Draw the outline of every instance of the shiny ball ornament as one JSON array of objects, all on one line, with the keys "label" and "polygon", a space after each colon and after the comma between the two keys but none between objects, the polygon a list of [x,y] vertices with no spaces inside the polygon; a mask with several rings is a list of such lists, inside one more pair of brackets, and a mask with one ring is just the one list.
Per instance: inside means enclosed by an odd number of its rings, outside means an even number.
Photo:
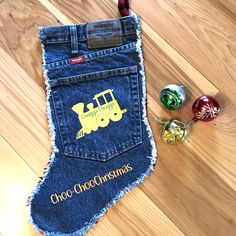
[{"label": "shiny ball ornament", "polygon": [[192,106],[192,109],[194,116],[193,120],[198,121],[202,121],[207,122],[212,120],[216,118],[220,110],[220,106],[216,99],[214,97],[210,96],[204,95],[195,100],[195,101]]},{"label": "shiny ball ornament", "polygon": [[160,101],[163,107],[164,107],[171,110],[175,110],[183,106],[183,104],[186,99],[186,93],[183,85],[169,84],[162,89],[160,93]]},{"label": "shiny ball ornament", "polygon": [[161,132],[161,139],[166,143],[171,144],[175,144],[180,142],[184,140],[188,132],[188,128],[186,124],[180,121],[174,119],[167,121],[163,122],[163,126]]}]

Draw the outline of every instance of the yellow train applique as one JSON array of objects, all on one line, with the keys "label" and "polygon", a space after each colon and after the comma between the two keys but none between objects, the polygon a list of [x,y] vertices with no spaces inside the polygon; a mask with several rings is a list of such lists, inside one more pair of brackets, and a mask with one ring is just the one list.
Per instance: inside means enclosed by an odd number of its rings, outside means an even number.
[{"label": "yellow train applique", "polygon": [[[87,104],[88,111],[84,113],[84,103],[78,103],[74,105],[73,104],[72,110],[78,114],[78,118],[80,122],[82,127],[78,132],[76,136],[76,139],[82,138],[86,134],[90,134],[92,131],[96,131],[99,127],[105,127],[109,125],[110,120],[116,122],[120,120],[125,112],[128,110],[124,109],[121,110],[121,109],[117,101],[114,97],[113,92],[113,90],[109,89],[95,95],[93,99],[96,103],[96,107],[95,108],[93,103],[91,103]],[[100,101],[104,101],[102,105],[101,106]],[[107,98],[109,98],[109,102],[108,100]]]}]

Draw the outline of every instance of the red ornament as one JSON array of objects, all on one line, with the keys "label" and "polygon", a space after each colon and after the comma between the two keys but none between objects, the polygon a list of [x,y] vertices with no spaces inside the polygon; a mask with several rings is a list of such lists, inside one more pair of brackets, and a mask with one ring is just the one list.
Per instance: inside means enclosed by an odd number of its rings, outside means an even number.
[{"label": "red ornament", "polygon": [[194,116],[193,120],[198,121],[198,120],[206,122],[210,121],[216,118],[220,110],[220,108],[219,104],[215,98],[211,96],[204,95],[195,100],[195,101],[192,106],[192,110],[194,114]]}]

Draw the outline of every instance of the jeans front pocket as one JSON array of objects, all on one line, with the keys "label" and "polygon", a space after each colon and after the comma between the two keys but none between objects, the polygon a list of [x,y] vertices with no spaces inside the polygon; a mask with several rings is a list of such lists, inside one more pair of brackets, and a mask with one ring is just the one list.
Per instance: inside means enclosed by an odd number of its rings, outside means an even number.
[{"label": "jeans front pocket", "polygon": [[141,114],[141,110],[140,91],[138,77],[137,66],[125,67],[93,72],[94,73],[80,74],[75,76],[60,78],[50,81],[55,111],[65,155],[73,157],[77,157],[100,161],[105,161],[142,143]]}]

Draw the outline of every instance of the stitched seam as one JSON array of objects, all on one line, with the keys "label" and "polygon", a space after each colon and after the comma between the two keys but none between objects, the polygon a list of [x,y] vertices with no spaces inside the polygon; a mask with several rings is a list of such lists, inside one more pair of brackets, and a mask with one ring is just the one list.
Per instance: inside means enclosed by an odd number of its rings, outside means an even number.
[{"label": "stitched seam", "polygon": [[60,78],[53,80],[50,81],[51,88],[52,87],[56,87],[62,85],[66,85],[74,83],[91,81],[96,80],[105,79],[114,76],[123,76],[132,74],[137,73],[137,66],[132,66],[128,67],[125,67],[117,68],[109,70],[105,70],[96,72],[86,73],[84,74],[67,77]]},{"label": "stitched seam", "polygon": [[[128,52],[136,47],[136,42],[132,42],[132,43],[116,47],[107,49],[101,50],[87,54],[81,55],[79,56],[84,56],[85,60],[83,63],[83,64],[87,62],[91,62],[96,59],[101,58],[108,56],[115,55],[115,54],[128,51]],[[49,70],[55,70],[53,69],[63,68],[71,66],[75,66],[79,64],[71,64],[70,62],[71,58],[68,59],[62,60],[46,64],[46,68]]]},{"label": "stitched seam", "polygon": [[[116,151],[116,148],[115,148],[110,151],[106,153],[103,154],[107,156],[102,158],[101,159],[101,155],[94,153],[86,153],[86,155],[84,155],[84,153],[79,152],[75,151],[78,153],[73,153],[65,151],[65,155],[72,156],[78,158],[80,158],[88,160],[102,161],[106,161],[120,154],[125,152],[142,143],[142,141],[141,139],[136,141],[131,139],[121,144],[119,144],[119,146],[123,146],[124,144],[129,147],[127,147],[119,151]],[[88,155],[89,157],[89,158],[87,157]]]}]

